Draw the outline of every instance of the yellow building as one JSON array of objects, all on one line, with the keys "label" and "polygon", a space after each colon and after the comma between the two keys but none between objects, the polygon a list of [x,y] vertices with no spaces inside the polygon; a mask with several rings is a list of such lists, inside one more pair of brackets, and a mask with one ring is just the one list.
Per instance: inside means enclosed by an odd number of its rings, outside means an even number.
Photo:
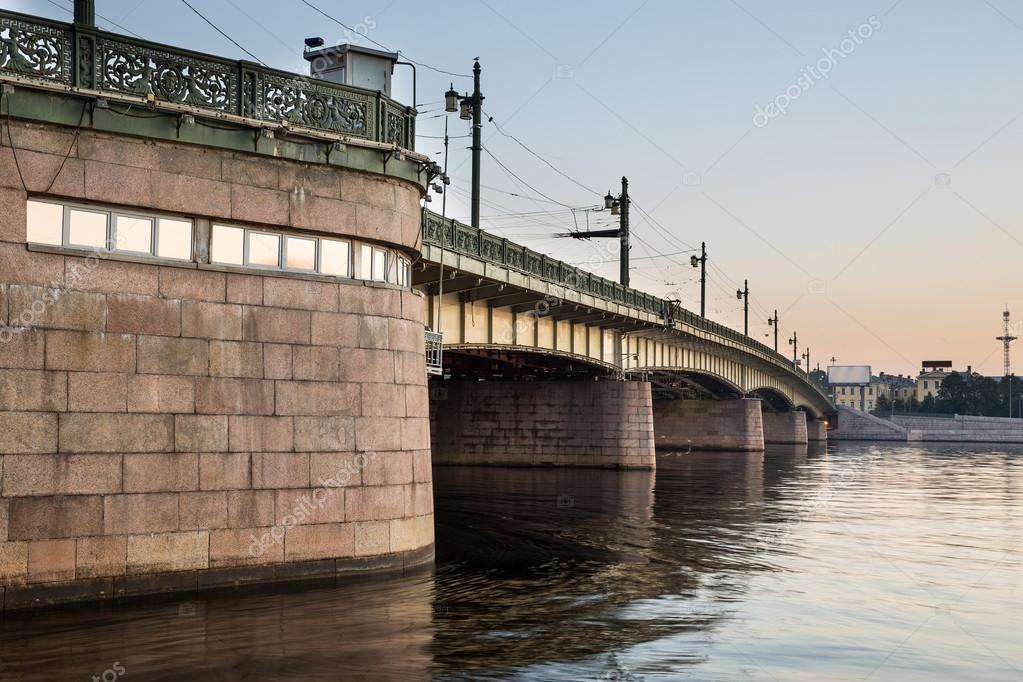
[{"label": "yellow building", "polygon": [[916,380],[916,388],[915,395],[917,400],[921,402],[929,395],[936,399],[942,382],[952,373],[952,361],[923,361],[921,371]]},{"label": "yellow building", "polygon": [[834,398],[837,405],[849,407],[853,409],[871,411],[875,409],[881,396],[885,397],[890,401],[895,400],[910,401],[916,392],[916,385],[911,377],[907,377],[890,375],[882,372],[879,376],[872,376],[870,383],[865,386],[840,385],[834,387]]},{"label": "yellow building", "polygon": [[923,401],[926,396],[930,395],[936,399],[942,382],[951,374],[951,372],[935,371],[923,372],[917,377],[915,394],[918,401]]},{"label": "yellow building", "polygon": [[849,407],[853,409],[869,411],[875,409],[878,399],[882,394],[891,397],[891,386],[880,377],[871,377],[871,382],[865,386],[836,386],[834,398],[837,405]]}]

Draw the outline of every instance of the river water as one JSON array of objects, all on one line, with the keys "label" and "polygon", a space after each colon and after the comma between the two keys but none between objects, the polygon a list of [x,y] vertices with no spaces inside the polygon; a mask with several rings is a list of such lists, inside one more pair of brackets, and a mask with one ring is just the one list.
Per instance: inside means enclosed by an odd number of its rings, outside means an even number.
[{"label": "river water", "polygon": [[1023,450],[984,446],[833,444],[826,450],[801,448],[750,453],[659,454],[657,473],[448,467],[435,469],[438,557],[435,569],[403,577],[311,589],[261,590],[239,596],[9,615],[0,622],[0,679],[277,680],[813,680],[1023,680]]}]

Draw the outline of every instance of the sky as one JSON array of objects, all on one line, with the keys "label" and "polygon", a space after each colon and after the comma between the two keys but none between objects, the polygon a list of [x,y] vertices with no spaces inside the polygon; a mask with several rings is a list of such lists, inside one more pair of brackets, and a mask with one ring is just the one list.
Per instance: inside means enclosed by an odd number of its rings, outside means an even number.
[{"label": "sky", "polygon": [[[632,199],[632,286],[699,310],[699,283],[688,257],[704,241],[709,254],[707,317],[742,330],[742,306],[734,291],[747,278],[751,292],[750,334],[773,345],[767,318],[778,309],[782,353],[795,332],[800,354],[809,348],[811,364],[870,364],[875,371],[917,374],[922,360],[947,360],[993,376],[1002,374],[1001,313],[1006,305],[1016,316],[1015,332],[1023,337],[1023,235],[1019,188],[1023,179],[1023,7],[1007,0],[803,0],[624,0],[619,3],[368,0],[360,3],[308,0],[355,30],[348,32],[299,0],[190,0],[191,4],[246,50],[273,67],[305,73],[301,42],[308,36],[398,50],[418,63],[418,150],[442,161],[445,120],[451,134],[447,215],[469,220],[469,124],[443,112],[442,97],[451,82],[460,91],[470,90],[472,59],[481,59],[484,97],[482,227],[610,278],[619,276],[613,241],[553,238],[568,230],[613,226],[608,212],[589,211],[627,175]],[[178,0],[96,0],[101,26],[122,33],[111,21],[148,39],[234,58],[248,57]],[[71,0],[0,0],[2,7],[67,21]],[[412,103],[410,73],[399,66],[393,83],[396,99]]]}]

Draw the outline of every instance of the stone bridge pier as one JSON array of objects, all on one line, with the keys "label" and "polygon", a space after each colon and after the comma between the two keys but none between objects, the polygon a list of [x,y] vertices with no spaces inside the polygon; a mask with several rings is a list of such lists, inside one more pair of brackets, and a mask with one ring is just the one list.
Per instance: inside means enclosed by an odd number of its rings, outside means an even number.
[{"label": "stone bridge pier", "polygon": [[825,442],[828,440],[827,429],[825,422],[814,418],[808,414],[806,419],[807,431],[807,437],[809,442]]},{"label": "stone bridge pier", "polygon": [[623,468],[651,469],[655,467],[654,432],[650,384],[645,382],[563,380],[551,381],[436,381],[431,382],[430,407],[433,464],[450,464]]},{"label": "stone bridge pier", "polygon": [[828,439],[824,423],[802,410],[781,411],[768,407],[760,398],[727,398],[723,399],[670,399],[653,401],[655,441],[657,449],[685,450],[748,451],[761,451],[770,445],[805,445],[811,442],[823,442]]},{"label": "stone bridge pier", "polygon": [[763,451],[765,443],[765,435],[761,401],[756,399],[700,400],[677,400],[656,400],[653,411],[656,447],[662,449],[685,450]]},{"label": "stone bridge pier", "polygon": [[778,412],[765,411],[763,415],[764,439],[765,444],[808,444],[808,422],[806,414],[802,411]]}]

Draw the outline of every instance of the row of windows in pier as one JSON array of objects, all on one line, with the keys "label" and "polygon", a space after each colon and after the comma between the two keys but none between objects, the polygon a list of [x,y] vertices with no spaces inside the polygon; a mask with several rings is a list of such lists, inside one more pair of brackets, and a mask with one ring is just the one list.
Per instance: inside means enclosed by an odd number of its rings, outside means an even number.
[{"label": "row of windows in pier", "polygon": [[27,239],[30,244],[87,250],[108,257],[120,255],[183,262],[201,262],[197,254],[209,251],[209,264],[385,282],[402,287],[411,286],[411,262],[403,253],[377,245],[355,240],[330,238],[214,222],[210,227],[208,251],[200,245],[195,220],[176,216],[46,200],[32,199],[27,203]]}]

